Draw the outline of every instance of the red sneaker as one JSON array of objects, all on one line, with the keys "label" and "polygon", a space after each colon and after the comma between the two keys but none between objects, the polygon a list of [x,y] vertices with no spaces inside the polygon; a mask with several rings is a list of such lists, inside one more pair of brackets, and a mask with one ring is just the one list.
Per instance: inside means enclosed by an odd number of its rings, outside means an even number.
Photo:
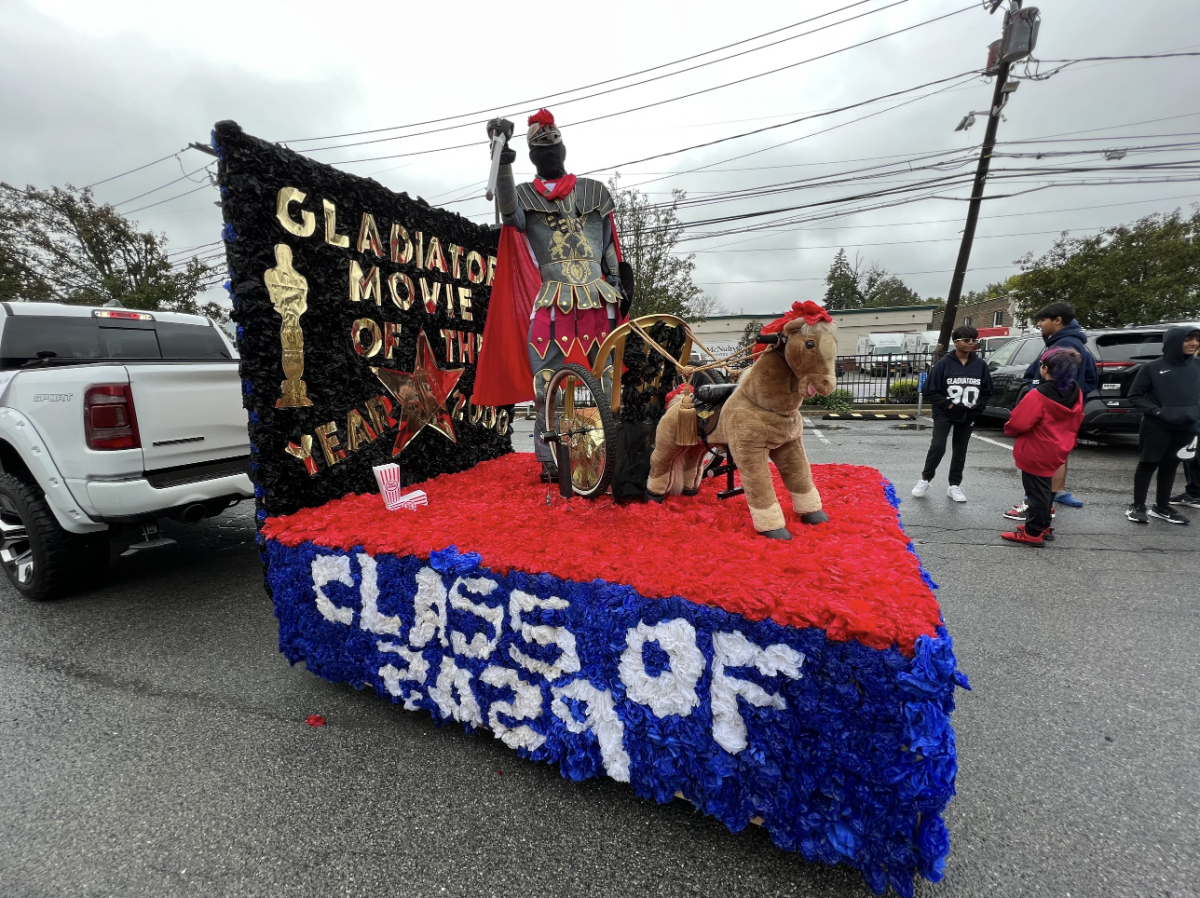
[{"label": "red sneaker", "polygon": [[1017,527],[1014,532],[1005,532],[1000,535],[1006,540],[1027,545],[1033,547],[1043,547],[1045,543],[1041,534],[1035,537],[1027,534],[1023,525]]}]

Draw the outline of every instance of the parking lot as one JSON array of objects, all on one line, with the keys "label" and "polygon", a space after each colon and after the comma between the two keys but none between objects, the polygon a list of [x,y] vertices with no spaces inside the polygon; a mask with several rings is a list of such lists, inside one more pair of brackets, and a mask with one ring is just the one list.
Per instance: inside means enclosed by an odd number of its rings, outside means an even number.
[{"label": "parking lot", "polygon": [[[56,603],[31,604],[0,587],[0,893],[6,896],[455,895],[867,896],[858,873],[812,865],[779,850],[755,827],[736,836],[682,802],[659,806],[606,779],[573,785],[548,766],[522,761],[485,732],[475,737],[289,666],[277,650],[274,616],[264,590],[250,503],[195,526],[167,523],[179,550],[118,560],[106,584]],[[980,429],[970,447],[962,506],[945,498],[947,459],[927,498],[910,499],[930,437],[920,424],[815,422],[805,437],[812,462],[872,465],[897,484],[904,524],[934,580],[959,659],[973,686],[954,715],[959,756],[958,794],[946,814],[953,844],[944,882],[917,889],[924,896],[1030,895],[1195,896],[1200,878],[1200,726],[1200,625],[1195,588],[1200,527],[1138,526],[1124,520],[1137,452],[1130,437],[1080,447],[1072,458],[1070,487],[1086,506],[1058,511],[1057,542],[1042,551],[1001,544],[1002,511],[1021,497],[1008,439],[999,429]],[[692,563],[738,564],[708,546]],[[529,452],[531,423],[518,419],[514,442]],[[323,729],[304,724],[311,713],[329,720]],[[619,534],[596,534],[623,552]]]}]

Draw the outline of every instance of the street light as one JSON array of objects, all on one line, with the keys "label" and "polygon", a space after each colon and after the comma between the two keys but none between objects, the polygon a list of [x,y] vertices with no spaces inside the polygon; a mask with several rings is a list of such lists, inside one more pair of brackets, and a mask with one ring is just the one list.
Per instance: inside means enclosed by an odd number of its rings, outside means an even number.
[{"label": "street light", "polygon": [[964,131],[972,127],[976,120],[974,112],[970,112],[965,116],[963,118],[954,130],[956,131]]}]

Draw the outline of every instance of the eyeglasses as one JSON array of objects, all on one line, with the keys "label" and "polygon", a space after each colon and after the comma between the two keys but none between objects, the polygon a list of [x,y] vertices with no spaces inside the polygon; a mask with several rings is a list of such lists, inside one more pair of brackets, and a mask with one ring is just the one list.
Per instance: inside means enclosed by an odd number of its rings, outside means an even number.
[{"label": "eyeglasses", "polygon": [[964,338],[955,338],[955,342],[958,342],[970,344],[976,344],[979,342],[978,339]]}]

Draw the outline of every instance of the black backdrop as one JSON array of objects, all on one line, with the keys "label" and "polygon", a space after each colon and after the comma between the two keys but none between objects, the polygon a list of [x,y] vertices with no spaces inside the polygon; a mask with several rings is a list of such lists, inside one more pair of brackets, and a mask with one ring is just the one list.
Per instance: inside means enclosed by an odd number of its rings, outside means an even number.
[{"label": "black backdrop", "polygon": [[[468,413],[454,423],[457,443],[427,426],[393,459],[396,431],[393,427],[331,467],[326,463],[314,428],[334,421],[342,448],[348,450],[347,415],[355,407],[369,423],[367,399],[387,393],[370,366],[413,372],[419,331],[424,330],[440,369],[465,369],[456,387],[469,399],[475,382],[475,363],[447,359],[441,329],[482,334],[491,293],[485,283],[469,284],[466,277],[394,262],[355,250],[363,212],[374,215],[386,251],[392,222],[440,239],[443,248],[452,243],[486,256],[496,254],[499,233],[402,193],[398,195],[371,180],[350,175],[244,133],[235,122],[221,122],[213,130],[213,146],[217,150],[228,262],[245,407],[248,411],[253,473],[259,505],[259,519],[321,504],[350,492],[377,492],[372,466],[396,460],[406,485],[440,474],[465,470],[480,461],[512,451],[511,434],[470,422]],[[299,320],[304,334],[304,379],[312,406],[276,409],[282,381],[281,317],[272,304],[263,274],[276,266],[275,245],[290,246],[295,270],[308,279],[307,310]],[[450,316],[443,301],[431,316],[418,296],[407,311],[392,303],[386,277],[396,271],[449,285],[470,287],[473,321]],[[354,320],[365,317],[401,325],[393,360],[360,357],[350,336]],[[296,220],[304,209],[316,216],[315,234],[304,238],[288,232],[276,217],[277,195],[287,185],[305,192],[306,200],[290,207]],[[350,261],[357,260],[365,274],[373,264],[380,267],[383,303],[349,301]],[[349,236],[350,248],[326,244],[322,200],[336,204],[337,232]],[[288,443],[300,444],[302,434],[311,435],[319,472],[312,476],[301,461],[285,452]]]}]

